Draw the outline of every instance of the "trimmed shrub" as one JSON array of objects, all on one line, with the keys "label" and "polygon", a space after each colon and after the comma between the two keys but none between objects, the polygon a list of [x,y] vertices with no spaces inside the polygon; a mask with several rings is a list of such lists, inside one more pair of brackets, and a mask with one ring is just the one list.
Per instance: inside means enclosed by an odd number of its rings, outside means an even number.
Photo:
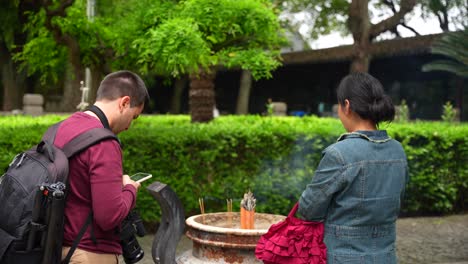
[{"label": "trimmed shrub", "polygon": [[[233,211],[239,210],[240,199],[250,188],[257,199],[257,211],[286,215],[312,177],[321,157],[322,150],[334,142],[344,130],[339,120],[330,118],[304,117],[223,116],[207,124],[191,124],[189,116],[143,116],[133,122],[132,128],[120,135],[124,148],[124,173],[148,172],[153,174],[152,180],[166,183],[174,189],[184,205],[187,216],[199,213],[198,198],[204,197],[206,212],[226,211],[226,199],[233,198]],[[408,156],[411,180],[408,186],[402,212],[409,215],[452,213],[466,210],[468,185],[468,143],[466,137],[468,133],[468,124],[451,125],[440,122],[417,122],[400,124],[394,123],[380,128],[388,130],[390,135],[402,143]],[[45,116],[41,117],[0,117],[0,146],[2,150],[0,157],[0,166],[5,169],[15,154],[30,147],[37,142],[49,125],[67,116]],[[143,219],[147,222],[159,221],[160,209],[155,201],[144,188],[150,184],[147,180],[140,189],[137,206]]]}]

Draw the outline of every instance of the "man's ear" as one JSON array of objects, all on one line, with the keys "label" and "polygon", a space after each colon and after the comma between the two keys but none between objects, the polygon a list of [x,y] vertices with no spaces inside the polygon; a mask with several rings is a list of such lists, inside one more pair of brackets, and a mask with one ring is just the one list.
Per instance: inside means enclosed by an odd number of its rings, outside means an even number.
[{"label": "man's ear", "polygon": [[119,107],[120,111],[124,111],[122,110],[128,107],[130,107],[130,97],[128,96],[124,96],[120,98],[119,103]]}]

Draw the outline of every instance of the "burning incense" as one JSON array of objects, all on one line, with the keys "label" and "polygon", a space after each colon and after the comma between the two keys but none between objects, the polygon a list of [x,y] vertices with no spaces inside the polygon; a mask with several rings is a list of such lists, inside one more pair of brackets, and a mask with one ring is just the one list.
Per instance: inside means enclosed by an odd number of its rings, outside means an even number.
[{"label": "burning incense", "polygon": [[199,198],[199,203],[200,209],[202,216],[202,221],[204,225],[205,222],[205,214],[204,216],[205,212],[204,202],[203,198]]},{"label": "burning incense", "polygon": [[232,212],[232,199],[226,199],[227,203],[227,212]]},{"label": "burning incense", "polygon": [[231,227],[232,227],[232,217],[233,219],[232,212],[232,199],[226,199],[227,203],[228,220],[228,226]]},{"label": "burning incense", "polygon": [[253,194],[249,189],[249,192],[244,194],[244,198],[241,201],[240,207],[241,209],[240,213],[241,215],[241,228],[244,229],[254,229],[254,216],[255,212],[256,200],[253,195]]}]

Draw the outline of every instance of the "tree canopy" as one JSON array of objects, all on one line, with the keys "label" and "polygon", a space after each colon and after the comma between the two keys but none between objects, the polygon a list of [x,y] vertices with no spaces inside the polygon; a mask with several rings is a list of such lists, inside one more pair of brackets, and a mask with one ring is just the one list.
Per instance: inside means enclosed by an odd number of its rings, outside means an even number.
[{"label": "tree canopy", "polygon": [[443,31],[448,31],[450,30],[449,26],[452,25],[452,30],[456,30],[463,29],[463,27],[468,27],[468,1],[464,0],[421,0],[421,4],[423,11],[422,15],[424,19],[428,19],[432,16],[436,17],[439,23],[440,27]]},{"label": "tree canopy", "polygon": [[[20,32],[24,32],[26,43],[14,43],[13,58],[29,76],[39,76],[43,87],[49,87],[58,81],[70,83],[61,84],[65,89],[63,99],[63,110],[72,111],[81,98],[80,81],[84,80],[85,67],[90,68],[92,73],[90,100],[92,100],[101,78],[106,74],[117,68],[135,69],[136,56],[130,46],[131,42],[140,34],[145,31],[144,19],[152,13],[145,12],[148,8],[154,11],[154,6],[175,3],[172,1],[124,0],[104,0],[96,1],[96,15],[91,19],[87,17],[87,0],[62,0],[40,1],[35,2],[34,9],[23,11],[20,7],[30,2],[23,0],[13,1],[12,9],[16,8],[20,14],[26,17],[25,21],[20,27]],[[170,13],[168,8],[159,14]]]},{"label": "tree canopy", "polygon": [[188,73],[196,73],[200,70],[207,70],[211,67],[222,65],[229,68],[238,67],[251,71],[255,78],[271,77],[270,72],[280,65],[279,60],[280,47],[286,42],[281,35],[281,28],[277,17],[268,1],[258,0],[221,0],[217,1],[205,0],[189,0],[180,3],[177,7],[177,11],[159,25],[149,28],[147,32],[136,39],[133,43],[139,54],[138,62],[144,71],[154,70],[177,76]]},{"label": "tree canopy", "polygon": [[[344,35],[350,34],[349,23],[349,17],[350,5],[357,0],[350,1],[346,0],[272,0],[283,12],[283,20],[294,27],[304,26],[303,32],[309,39],[312,42],[320,36],[328,34],[332,32],[340,32]],[[424,20],[427,20],[435,18],[439,21],[440,29],[444,31],[448,31],[451,24],[452,30],[464,28],[468,22],[468,2],[465,0],[422,0],[415,2],[415,7],[421,8],[421,15]],[[385,19],[397,13],[407,1],[403,0],[365,0],[368,4],[369,16],[370,20],[374,23]],[[417,15],[413,12],[408,12],[406,19],[402,19],[398,25],[387,30],[399,38],[401,34],[397,26],[412,31],[415,35],[419,35],[418,30],[408,24],[408,20]]]},{"label": "tree canopy", "polygon": [[[115,69],[124,68],[149,74],[171,74],[175,76],[192,73],[222,65],[226,67],[240,67],[251,71],[255,78],[271,77],[270,72],[280,65],[279,58],[279,48],[284,42],[276,14],[268,0],[222,0],[218,1],[196,0],[179,1],[163,0],[156,1],[144,0],[104,0],[96,1],[96,15],[91,20],[86,15],[87,0],[53,0],[36,2],[35,9],[24,13],[18,12],[13,14],[22,14],[27,18],[24,24],[17,23],[20,32],[24,32],[26,40],[13,52],[15,60],[28,75],[39,76],[43,85],[62,81],[67,70],[71,68],[73,83],[69,92],[64,93],[64,97],[71,97],[63,105],[76,106],[76,100],[80,98],[79,81],[84,79],[84,68],[89,67],[93,73],[94,83],[105,74]],[[5,26],[0,28],[6,42],[14,31]],[[24,0],[13,1],[8,8],[19,10],[19,6],[28,2]],[[3,16],[2,20],[9,21],[13,20],[14,16]]]},{"label": "tree canopy", "polygon": [[138,59],[137,64],[143,72],[157,72],[171,75],[176,77],[188,74],[190,78],[189,105],[193,122],[209,122],[213,117],[213,109],[216,105],[214,91],[214,76],[218,67],[237,68],[250,71],[254,79],[271,77],[271,72],[280,65],[280,48],[286,43],[277,14],[269,1],[265,0],[187,0],[179,3],[173,7],[174,12],[147,28],[146,32],[135,39],[132,46],[137,52]]}]

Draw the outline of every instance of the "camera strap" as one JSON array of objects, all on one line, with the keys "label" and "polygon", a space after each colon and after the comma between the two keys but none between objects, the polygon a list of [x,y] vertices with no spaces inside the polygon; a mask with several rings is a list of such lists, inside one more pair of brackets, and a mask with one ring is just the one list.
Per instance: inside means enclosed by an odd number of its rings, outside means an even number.
[{"label": "camera strap", "polygon": [[[91,223],[93,218],[93,212],[91,211],[88,216],[86,221],[80,230],[76,238],[74,239],[73,244],[61,264],[68,264],[70,261],[73,254],[82,238],[88,227]],[[91,224],[91,239],[96,246],[97,242],[94,233],[93,227]]]},{"label": "camera strap", "polygon": [[103,124],[104,128],[111,130],[108,120],[104,113],[100,108],[95,105],[91,105],[87,110],[93,112],[98,117],[102,124]]},{"label": "camera strap", "polygon": [[[86,111],[90,111],[94,113],[98,117],[102,124],[103,124],[104,128],[108,129],[112,131],[109,124],[108,120],[104,113],[100,108],[95,105],[93,105],[86,109]],[[123,145],[121,141],[117,137],[117,140],[121,148],[122,149],[123,149]]]}]

